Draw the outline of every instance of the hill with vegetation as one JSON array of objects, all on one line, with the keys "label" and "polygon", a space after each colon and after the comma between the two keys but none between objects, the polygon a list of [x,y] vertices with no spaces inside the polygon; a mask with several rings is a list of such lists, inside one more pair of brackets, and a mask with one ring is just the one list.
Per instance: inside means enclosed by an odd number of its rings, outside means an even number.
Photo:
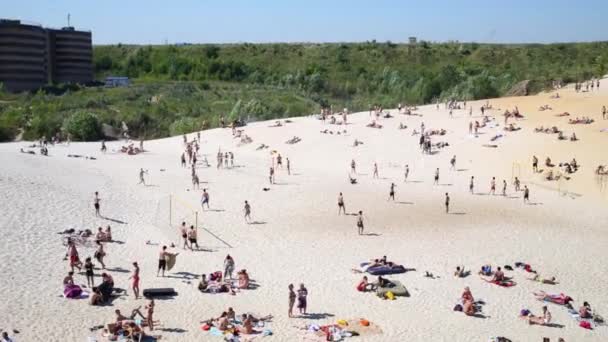
[{"label": "hill with vegetation", "polygon": [[469,43],[419,43],[415,45],[372,42],[324,44],[252,44],[165,46],[132,46],[126,45],[98,46],[94,47],[94,67],[99,81],[108,75],[127,76],[134,80],[131,86],[124,88],[58,86],[28,94],[8,94],[0,91],[0,141],[13,140],[20,131],[25,139],[35,139],[44,135],[48,137],[59,132],[71,134],[74,139],[87,140],[99,139],[102,135],[101,123],[120,128],[122,121],[128,126],[132,136],[155,138],[217,126],[220,113],[232,120],[239,117],[251,120],[306,115],[317,112],[321,106],[345,107],[352,111],[367,110],[371,104],[394,108],[397,103],[422,104],[445,99],[473,100],[508,95],[514,86],[526,81],[525,92],[532,93],[545,89],[555,80],[567,83],[604,75],[608,66],[608,42],[550,44],[500,45]]}]

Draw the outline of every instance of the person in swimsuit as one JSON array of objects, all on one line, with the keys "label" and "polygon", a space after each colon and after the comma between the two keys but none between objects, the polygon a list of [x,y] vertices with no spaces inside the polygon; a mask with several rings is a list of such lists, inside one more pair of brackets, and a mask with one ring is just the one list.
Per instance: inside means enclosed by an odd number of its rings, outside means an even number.
[{"label": "person in swimsuit", "polygon": [[226,278],[233,279],[232,274],[234,270],[235,266],[234,259],[229,255],[227,255],[224,261],[224,279],[228,279]]},{"label": "person in swimsuit", "polygon": [[524,198],[523,196],[524,203],[529,203],[529,190],[526,185],[525,187],[524,185]]},{"label": "person in swimsuit", "polygon": [[274,167],[270,167],[269,174],[269,180],[270,184],[273,184],[274,182]]},{"label": "person in swimsuit", "polygon": [[96,217],[100,217],[100,199],[98,195],[98,192],[95,192],[94,197],[94,203],[95,213]]},{"label": "person in swimsuit", "polygon": [[133,262],[133,268],[134,266],[133,274],[128,278],[133,280],[132,281],[132,289],[136,300],[137,299],[139,298],[139,282],[140,278],[139,274],[140,270],[137,262]]},{"label": "person in swimsuit", "polygon": [[70,240],[68,240],[68,248],[66,256],[69,257],[69,262],[72,273],[74,271],[74,267],[78,268],[78,270],[81,270],[82,263],[79,259],[78,250],[77,252],[76,246],[74,242]]},{"label": "person in swimsuit", "polygon": [[391,183],[389,194],[389,196],[388,200],[393,200],[394,202],[395,198],[395,184],[393,183]]},{"label": "person in swimsuit", "polygon": [[154,329],[154,323],[153,319],[154,309],[155,304],[154,299],[149,300],[151,301],[146,306],[147,311],[147,315],[146,320],[150,331],[153,331]]},{"label": "person in swimsuit", "polygon": [[435,172],[434,181],[434,185],[438,185],[439,183],[439,168],[437,168]]},{"label": "person in swimsuit", "polygon": [[244,217],[247,223],[250,223],[251,219],[251,207],[247,200],[246,202],[245,200],[244,211]]},{"label": "person in swimsuit", "polygon": [[451,170],[455,170],[456,168],[456,155],[454,155],[450,161],[451,166]]},{"label": "person in swimsuit", "polygon": [[536,324],[539,325],[546,325],[550,323],[552,317],[550,312],[548,311],[547,306],[543,306],[542,308],[543,312],[543,316],[537,316],[531,315],[528,317],[528,321],[530,325]]},{"label": "person in swimsuit", "polygon": [[288,299],[288,317],[293,317],[293,309],[295,302],[296,298],[296,294],[294,291],[294,286],[293,284],[289,284],[288,288],[289,292]]},{"label": "person in swimsuit", "polygon": [[94,256],[99,263],[101,264],[103,270],[104,268],[105,270],[105,263],[103,262],[103,258],[104,258],[106,254],[104,250],[103,245],[101,242],[102,241],[97,240],[96,243],[98,247],[94,254]]},{"label": "person in swimsuit", "polygon": [[345,215],[346,214],[345,209],[345,205],[342,193],[340,191],[338,199],[338,215],[339,213],[339,216],[342,211]]},{"label": "person in swimsuit", "polygon": [[278,167],[282,168],[282,157],[279,153],[277,156],[277,168],[280,168]]},{"label": "person in swimsuit", "polygon": [[187,249],[189,247],[188,244],[188,239],[186,223],[184,222],[182,222],[182,224],[180,228],[180,231],[183,242],[183,249]]},{"label": "person in swimsuit", "polygon": [[378,172],[378,168],[377,163],[374,163],[373,168],[373,178],[379,178]]},{"label": "person in swimsuit", "polygon": [[144,171],[143,168],[140,168],[139,177],[140,180],[138,184],[141,184],[146,185],[145,183],[144,174],[148,173],[146,172],[148,171]]},{"label": "person in swimsuit", "polygon": [[200,248],[197,242],[197,233],[192,224],[190,227],[190,229],[187,234],[188,234],[188,239],[190,243],[190,249],[193,250],[193,246],[196,245],[196,249],[198,250]]},{"label": "person in swimsuit", "polygon": [[491,181],[491,188],[489,194],[495,195],[495,191],[496,187],[495,177],[493,177]]},{"label": "person in swimsuit", "polygon": [[356,174],[356,164],[354,160],[355,159],[351,160],[351,172],[355,174]]},{"label": "person in swimsuit", "polygon": [[538,172],[538,158],[535,156],[533,156],[532,161],[532,167],[534,172]]},{"label": "person in swimsuit", "polygon": [[445,205],[446,213],[449,213],[450,198],[448,193],[446,191],[445,196]]},{"label": "person in swimsuit", "polygon": [[507,188],[507,184],[506,180],[503,180],[503,182],[502,195],[504,196],[508,195],[506,193]]},{"label": "person in swimsuit", "polygon": [[516,192],[519,191],[520,191],[520,181],[517,176],[516,178],[515,176],[514,183],[514,188]]},{"label": "person in swimsuit", "polygon": [[406,164],[405,166],[404,177],[404,182],[407,182],[407,179],[409,175],[409,165]]},{"label": "person in swimsuit", "polygon": [[208,209],[210,209],[209,202],[209,193],[205,190],[207,189],[203,189],[203,192],[201,202],[202,207],[203,211],[206,203]]},{"label": "person in swimsuit", "polygon": [[290,162],[289,158],[286,158],[286,166],[288,175],[292,174],[290,172]]},{"label": "person in swimsuit", "polygon": [[171,254],[167,252],[167,246],[163,246],[159,254],[159,260],[158,264],[157,277],[158,277],[160,271],[162,270],[162,275],[164,278],[166,268],[167,256]]},{"label": "person in swimsuit", "polygon": [[359,235],[362,235],[364,230],[363,215],[362,211],[359,211],[358,214],[357,222],[358,232]]},{"label": "person in swimsuit", "polygon": [[302,314],[306,315],[307,307],[307,298],[308,292],[304,285],[305,284],[300,284],[300,287],[297,292],[298,306],[297,306],[300,312],[300,314]]},{"label": "person in swimsuit", "polygon": [[471,176],[469,187],[470,193],[473,194],[474,194],[474,176]]},{"label": "person in swimsuit", "polygon": [[89,288],[93,288],[94,286],[94,270],[93,272],[94,266],[89,256],[85,260],[84,268],[87,281],[87,284]]}]

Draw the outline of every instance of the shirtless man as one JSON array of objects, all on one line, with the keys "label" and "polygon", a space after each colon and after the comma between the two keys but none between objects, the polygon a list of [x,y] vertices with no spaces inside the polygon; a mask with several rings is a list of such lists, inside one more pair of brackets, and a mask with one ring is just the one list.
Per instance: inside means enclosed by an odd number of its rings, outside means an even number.
[{"label": "shirtless man", "polygon": [[364,230],[363,215],[362,211],[359,211],[358,214],[357,222],[358,232],[359,235],[362,235]]},{"label": "shirtless man", "polygon": [[251,219],[251,207],[247,200],[246,202],[245,200],[244,211],[244,217],[247,223],[250,223]]},{"label": "shirtless man", "polygon": [[378,168],[377,163],[374,163],[373,170],[373,178],[379,178],[378,172]]},{"label": "shirtless man", "polygon": [[190,227],[190,229],[187,234],[188,235],[188,239],[190,243],[190,249],[194,251],[193,246],[196,245],[196,249],[198,250],[200,248],[197,242],[197,233],[192,224]]},{"label": "shirtless man", "polygon": [[207,205],[207,209],[210,209],[209,202],[209,193],[205,190],[207,189],[203,189],[203,192],[201,200],[201,204],[203,211],[205,207],[205,205]]},{"label": "shirtless man", "polygon": [[538,172],[538,158],[535,156],[533,156],[532,161],[532,166],[533,170],[535,173]]},{"label": "shirtless man", "polygon": [[141,168],[139,174],[139,178],[140,180],[138,184],[141,184],[146,185],[145,183],[144,174],[147,174],[147,171],[144,171],[143,168]]},{"label": "shirtless man", "polygon": [[529,203],[529,190],[526,185],[525,187],[524,185],[524,198],[523,196],[524,203]]},{"label": "shirtless man", "polygon": [[451,170],[455,170],[456,168],[456,155],[454,155],[450,161],[451,166]]},{"label": "shirtless man", "polygon": [[407,179],[409,175],[409,165],[407,164],[405,165],[404,178],[404,182],[407,182]]},{"label": "shirtless man", "polygon": [[395,198],[395,184],[393,183],[391,183],[390,189],[389,196],[388,200],[393,200],[394,202]]},{"label": "shirtless man", "polygon": [[356,164],[354,160],[355,159],[351,160],[351,172],[355,174],[356,174]]},{"label": "shirtless man", "polygon": [[474,176],[471,176],[469,187],[469,190],[471,194],[474,194]]},{"label": "shirtless man", "polygon": [[180,232],[183,242],[183,248],[184,250],[187,249],[188,245],[188,240],[186,223],[184,222],[183,221],[180,227]]},{"label": "shirtless man", "polygon": [[345,209],[345,205],[343,197],[343,195],[340,191],[338,199],[338,215],[339,213],[339,216],[342,211],[345,215],[346,214]]},{"label": "shirtless man", "polygon": [[94,203],[95,213],[96,217],[100,217],[100,200],[97,190],[94,195]]},{"label": "shirtless man", "polygon": [[506,196],[507,184],[506,180],[503,180],[502,196]]},{"label": "shirtless man", "polygon": [[438,185],[439,183],[439,168],[437,168],[435,172],[434,179],[434,185]]},{"label": "shirtless man", "polygon": [[174,255],[178,255],[176,254],[172,254],[168,252],[167,251],[167,246],[163,246],[159,254],[159,260],[157,274],[157,278],[158,276],[160,271],[162,270],[162,275],[164,278],[165,274],[167,256]]}]

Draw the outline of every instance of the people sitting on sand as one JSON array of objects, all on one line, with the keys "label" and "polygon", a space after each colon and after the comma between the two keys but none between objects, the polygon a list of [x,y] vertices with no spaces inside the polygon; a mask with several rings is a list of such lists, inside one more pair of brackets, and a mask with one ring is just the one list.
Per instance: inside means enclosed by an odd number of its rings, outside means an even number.
[{"label": "people sitting on sand", "polygon": [[596,175],[608,175],[608,166],[600,165],[598,165],[595,171]]},{"label": "people sitting on sand", "polygon": [[385,112],[383,116],[383,118],[390,118],[394,117],[389,113],[391,112]]},{"label": "people sitting on sand", "polygon": [[585,319],[589,319],[593,318],[593,312],[589,303],[585,301],[581,307],[579,309],[579,313],[580,317]]},{"label": "people sitting on sand", "polygon": [[578,118],[578,117],[575,119],[569,119],[569,124],[590,124],[594,122],[594,120],[590,118],[586,117]]},{"label": "people sitting on sand", "polygon": [[453,276],[461,278],[466,277],[466,276],[469,272],[465,270],[464,266],[457,266]]},{"label": "people sitting on sand", "polygon": [[570,113],[568,112],[564,112],[562,113],[557,114],[554,116],[561,117],[570,116]]},{"label": "people sitting on sand", "polygon": [[359,282],[356,288],[358,291],[363,292],[371,291],[375,288],[374,284],[369,283],[368,280],[367,276],[363,276],[362,280]]},{"label": "people sitting on sand", "polygon": [[357,147],[358,145],[362,145],[363,143],[363,142],[357,139],[355,139],[353,145],[353,147]]},{"label": "people sitting on sand", "polygon": [[201,277],[201,279],[198,285],[198,290],[202,292],[207,292],[208,286],[208,282],[205,274],[202,274]]},{"label": "people sitting on sand", "polygon": [[546,325],[550,324],[551,320],[552,317],[550,312],[548,311],[547,306],[543,306],[542,309],[543,313],[542,316],[536,316],[530,313],[527,317],[529,324],[532,325],[536,324],[537,325]]},{"label": "people sitting on sand", "polygon": [[555,166],[552,162],[550,157],[547,157],[545,161],[545,166],[549,167],[553,167]]},{"label": "people sitting on sand", "polygon": [[403,130],[403,129],[407,129],[407,126],[402,123],[400,123],[398,129]]},{"label": "people sitting on sand", "polygon": [[522,128],[514,126],[514,124],[509,124],[509,126],[505,127],[504,130],[507,131],[511,131],[511,132],[520,130]]},{"label": "people sitting on sand", "polygon": [[287,141],[285,142],[288,144],[295,144],[301,141],[301,138],[297,137],[298,136],[294,136],[294,137],[290,139]]},{"label": "people sitting on sand", "polygon": [[376,121],[375,120],[365,126],[368,127],[381,129],[382,127],[382,125],[376,123]]},{"label": "people sitting on sand", "polygon": [[461,299],[466,301],[467,300],[474,301],[474,298],[471,291],[470,290],[469,286],[465,287],[463,292],[461,296]]},{"label": "people sitting on sand", "polygon": [[548,104],[544,104],[546,105],[543,105],[539,107],[539,111],[549,110],[553,110],[552,109]]}]

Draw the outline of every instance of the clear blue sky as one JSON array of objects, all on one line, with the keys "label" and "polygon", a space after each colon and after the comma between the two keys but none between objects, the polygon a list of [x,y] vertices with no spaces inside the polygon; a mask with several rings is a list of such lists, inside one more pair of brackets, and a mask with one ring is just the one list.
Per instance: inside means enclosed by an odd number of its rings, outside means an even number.
[{"label": "clear blue sky", "polygon": [[117,43],[154,44],[183,42],[200,43],[266,42],[348,42],[369,40],[403,42],[410,36],[416,36],[420,39],[435,41],[452,40],[486,42],[559,42],[608,40],[608,0],[372,0],[177,0],[4,0],[0,10],[0,17],[28,20],[53,27],[65,26],[70,12],[73,26],[93,31],[93,44],[113,44]]}]

